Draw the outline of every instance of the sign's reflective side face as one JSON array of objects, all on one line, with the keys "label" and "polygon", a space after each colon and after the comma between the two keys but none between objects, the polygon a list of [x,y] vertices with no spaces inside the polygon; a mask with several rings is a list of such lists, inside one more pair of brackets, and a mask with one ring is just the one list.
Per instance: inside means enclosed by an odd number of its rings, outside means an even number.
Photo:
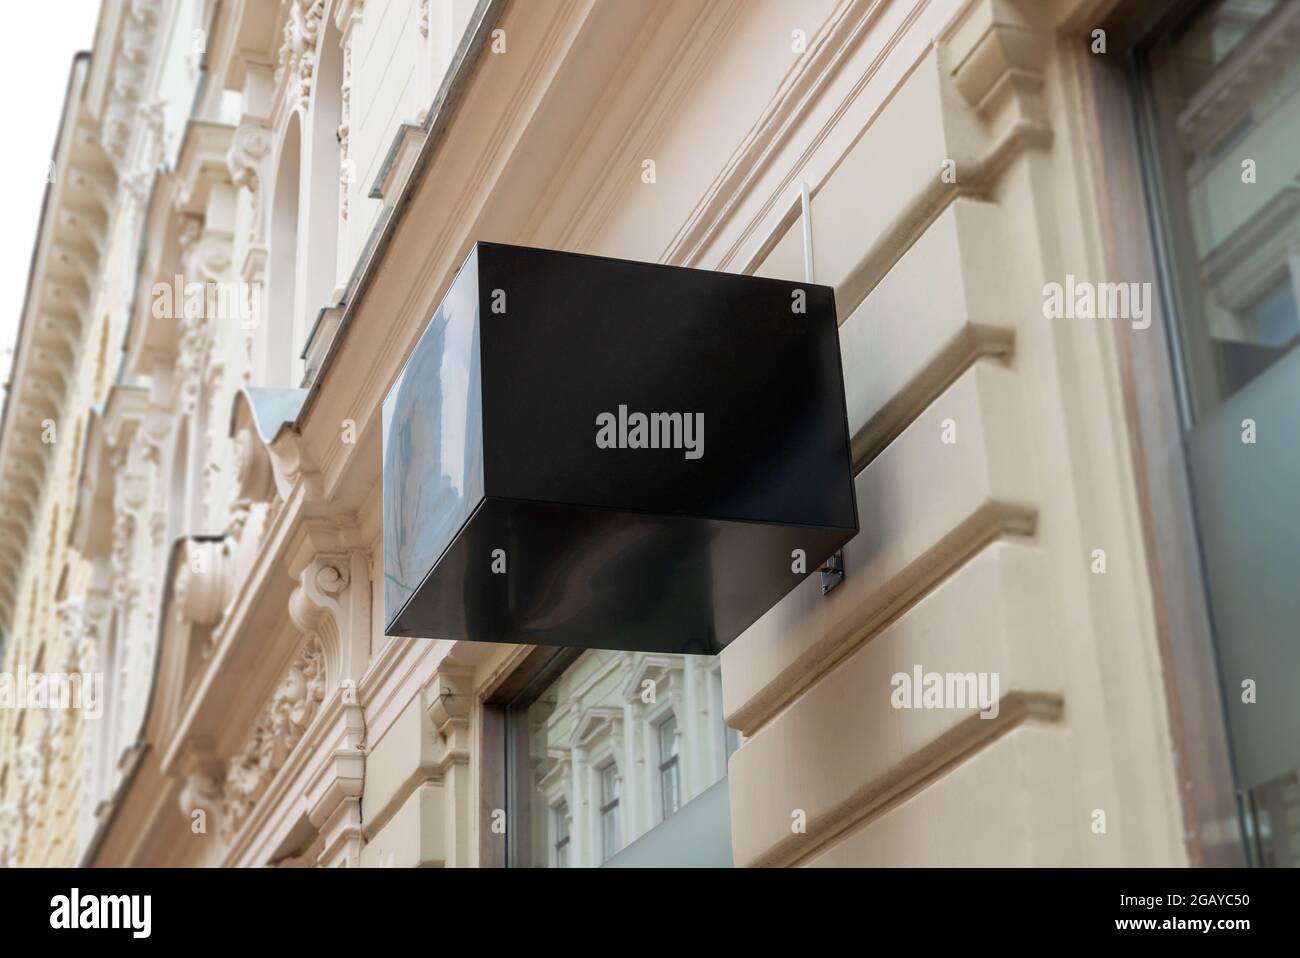
[{"label": "sign's reflective side face", "polygon": [[744,630],[857,531],[833,291],[825,287],[491,244],[478,244],[384,404],[386,633],[394,635],[653,651],[714,653]]},{"label": "sign's reflective side face", "polygon": [[477,286],[474,274],[477,259],[474,252],[434,315],[407,364],[383,404],[385,609],[390,613],[405,604],[483,498],[482,445]]}]

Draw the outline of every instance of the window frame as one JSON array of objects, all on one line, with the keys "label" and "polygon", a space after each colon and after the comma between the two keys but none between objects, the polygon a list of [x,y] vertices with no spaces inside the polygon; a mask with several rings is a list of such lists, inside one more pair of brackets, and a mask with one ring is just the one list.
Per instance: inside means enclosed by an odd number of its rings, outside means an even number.
[{"label": "window frame", "polygon": [[[1240,822],[1219,674],[1194,516],[1187,463],[1181,443],[1171,441],[1191,419],[1186,383],[1173,357],[1185,355],[1174,313],[1182,307],[1170,274],[1170,249],[1158,228],[1161,182],[1149,165],[1152,151],[1142,113],[1150,107],[1143,90],[1139,51],[1201,0],[1169,0],[1153,4],[1115,4],[1096,22],[1079,23],[1061,45],[1080,103],[1078,124],[1083,141],[1083,165],[1095,197],[1103,267],[1111,274],[1151,280],[1156,291],[1150,328],[1136,332],[1125,325],[1116,338],[1116,363],[1132,438],[1131,460],[1137,491],[1171,733],[1179,777],[1186,853],[1194,866],[1240,866],[1246,863],[1244,835],[1225,824]],[[1091,55],[1088,36],[1100,26],[1116,56]]]},{"label": "window frame", "polygon": [[[675,712],[671,708],[655,722],[659,795],[658,822],[661,823],[679,810],[683,804],[682,771],[680,759],[682,731]],[[673,727],[672,738],[676,748],[667,758],[664,754],[664,729],[670,722]],[[675,801],[672,810],[668,810],[665,775],[671,769]]]}]

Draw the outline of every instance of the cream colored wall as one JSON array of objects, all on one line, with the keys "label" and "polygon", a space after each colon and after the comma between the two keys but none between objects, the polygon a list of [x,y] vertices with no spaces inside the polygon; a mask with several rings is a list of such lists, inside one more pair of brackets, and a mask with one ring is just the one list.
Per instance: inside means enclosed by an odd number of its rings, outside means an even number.
[{"label": "cream colored wall", "polygon": [[[974,4],[917,63],[833,173],[816,185],[812,213],[818,280],[837,286],[862,531],[845,550],[847,581],[825,599],[810,580],[723,653],[725,693],[732,722],[750,737],[731,764],[733,806],[733,841],[737,864],[1180,864],[1186,861],[1156,639],[1113,355],[1115,326],[1057,326],[1041,318],[1042,287],[1069,272],[1093,276],[1091,217],[1075,204],[1083,154],[1065,117],[1077,110],[1064,45],[1022,5]],[[891,677],[920,665],[928,671],[999,674],[1001,711],[989,721],[966,711],[900,711],[890,705]],[[982,47],[1024,34],[1041,46],[1042,60],[1011,65],[1042,74],[1011,94],[973,73]],[[758,272],[791,278],[802,274],[797,227],[779,243]],[[939,171],[955,158],[958,189],[942,194]],[[1106,550],[1107,573],[1093,575],[1093,549]],[[1028,135],[1009,147],[1000,137],[1017,123]],[[889,250],[875,245],[881,235],[904,240]],[[965,83],[997,102],[963,96]],[[950,422],[957,441],[942,441]]]}]

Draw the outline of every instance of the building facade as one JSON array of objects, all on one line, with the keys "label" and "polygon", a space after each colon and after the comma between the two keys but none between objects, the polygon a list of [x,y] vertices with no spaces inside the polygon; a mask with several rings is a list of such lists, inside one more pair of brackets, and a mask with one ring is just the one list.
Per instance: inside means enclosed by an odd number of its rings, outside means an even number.
[{"label": "building facade", "polygon": [[[0,709],[0,861],[13,865],[366,866],[1288,864],[1300,857],[1300,711],[1294,707],[1296,514],[1281,507],[1296,484],[1296,308],[1300,279],[1296,128],[1300,4],[1260,0],[1161,3],[1091,0],[104,0],[93,50],[73,64],[0,437],[0,620],[5,675],[60,675],[81,706]],[[717,657],[549,649],[384,636],[382,402],[471,245],[479,239],[799,280],[835,287],[861,531],[844,549],[845,580],[824,595],[815,572]]]}]

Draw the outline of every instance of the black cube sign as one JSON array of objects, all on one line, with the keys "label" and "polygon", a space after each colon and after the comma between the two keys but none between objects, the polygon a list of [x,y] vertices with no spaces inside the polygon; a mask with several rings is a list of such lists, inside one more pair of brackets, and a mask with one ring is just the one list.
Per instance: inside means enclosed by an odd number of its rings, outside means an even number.
[{"label": "black cube sign", "polygon": [[475,245],[383,405],[386,634],[589,648],[713,654],[738,636],[858,531],[833,291],[829,287],[487,243]]}]

